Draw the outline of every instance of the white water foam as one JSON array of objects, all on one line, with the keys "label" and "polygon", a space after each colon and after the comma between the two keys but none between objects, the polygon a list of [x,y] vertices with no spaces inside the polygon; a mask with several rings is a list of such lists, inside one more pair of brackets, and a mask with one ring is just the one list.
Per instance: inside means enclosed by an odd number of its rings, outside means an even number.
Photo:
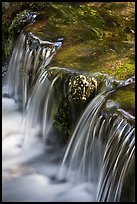
[{"label": "white water foam", "polygon": [[[2,160],[3,202],[64,202],[91,202],[95,201],[96,191],[96,186],[91,183],[90,184],[85,181],[82,181],[76,184],[71,181],[71,179],[68,181],[62,181],[57,179],[59,170],[60,163],[60,159],[62,156],[62,151],[56,148],[52,148],[47,151],[46,149],[46,145],[42,142],[41,138],[37,135],[39,127],[32,129],[31,133],[24,145],[22,146],[24,134],[22,115],[18,110],[18,106],[13,99],[3,98],[2,103]],[[73,171],[73,175],[75,178],[75,174]]]}]

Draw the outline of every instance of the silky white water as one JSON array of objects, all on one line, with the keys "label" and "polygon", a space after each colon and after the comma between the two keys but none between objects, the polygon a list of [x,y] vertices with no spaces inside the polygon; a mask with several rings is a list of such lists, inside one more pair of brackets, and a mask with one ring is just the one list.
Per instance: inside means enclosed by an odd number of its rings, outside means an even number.
[{"label": "silky white water", "polygon": [[[41,138],[37,136],[37,131],[39,128],[37,126],[31,130],[30,136],[24,146],[22,146],[22,141],[24,136],[24,132],[22,124],[22,114],[18,110],[18,104],[15,104],[14,99],[4,98],[2,100],[2,138],[3,136],[2,145],[2,173],[3,177],[2,181],[3,185],[3,196],[2,198],[3,202],[37,202],[35,201],[44,202],[72,202],[70,201],[79,202],[88,202],[95,201],[96,190],[96,186],[91,183],[89,184],[83,181],[80,181],[76,184],[70,180],[68,181],[58,180],[58,175],[60,162],[60,158],[62,158],[63,148],[56,146],[45,146]],[[75,172],[73,172],[72,177],[75,177]]]},{"label": "silky white water", "polygon": [[[114,101],[106,99],[118,89],[135,83],[135,76],[123,81],[119,81],[109,77],[104,78],[102,90],[95,95],[87,105],[81,115],[68,141],[65,145],[62,142],[63,135],[54,125],[54,118],[58,103],[55,86],[57,86],[61,76],[60,72],[50,80],[50,70],[48,66],[57,49],[61,46],[61,42],[49,42],[41,40],[31,33],[25,35],[22,31],[15,47],[10,61],[6,78],[3,85],[2,112],[2,174],[3,202],[92,202],[96,201],[100,202],[119,202],[124,185],[124,181],[127,176],[130,169],[134,172],[131,167],[134,162],[135,150],[135,136],[134,117],[116,105]],[[111,108],[115,107],[116,112],[103,113],[103,106]],[[72,93],[64,89],[64,96]],[[64,79],[65,84],[70,82]],[[54,72],[54,68],[50,68]],[[96,86],[96,92],[98,87]]]}]

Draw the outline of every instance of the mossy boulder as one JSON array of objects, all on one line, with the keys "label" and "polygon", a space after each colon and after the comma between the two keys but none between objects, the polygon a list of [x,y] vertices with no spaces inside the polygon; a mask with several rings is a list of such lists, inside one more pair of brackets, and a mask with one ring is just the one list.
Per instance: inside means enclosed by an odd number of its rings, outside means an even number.
[{"label": "mossy boulder", "polygon": [[70,95],[69,100],[73,99],[74,100],[78,100],[85,101],[90,97],[91,93],[95,92],[97,89],[98,84],[97,80],[93,77],[88,77],[84,75],[81,74],[71,78],[69,81],[69,89]]},{"label": "mossy boulder", "polygon": [[[135,84],[131,84],[125,87],[121,87],[116,89],[116,91],[111,94],[107,97],[107,100],[110,101],[111,104],[109,106],[108,104],[108,111],[110,111],[109,107],[110,109],[113,105],[116,106],[115,107],[123,109],[129,113],[134,116],[135,114]],[[112,101],[113,101],[116,103],[115,105]],[[113,104],[112,106],[112,102]]]},{"label": "mossy boulder", "polygon": [[49,3],[41,2],[2,2],[2,48],[3,52],[2,57],[3,57],[3,61],[7,61],[9,58],[14,47],[19,34],[23,28],[29,24],[34,22],[35,17],[39,15],[39,13],[42,13],[43,9],[48,6]]},{"label": "mossy boulder", "polygon": [[[64,135],[64,142],[67,141],[80,116],[89,102],[103,87],[106,76],[112,76],[119,80],[124,80],[135,75],[135,3],[133,2],[104,2],[100,3],[96,2],[80,3],[76,4],[72,3],[34,2],[13,2],[2,7],[2,33],[3,59],[6,60],[10,56],[16,40],[20,31],[23,29],[27,32],[31,32],[41,37],[45,40],[51,41],[55,41],[59,38],[65,39],[63,45],[57,52],[53,60],[48,67],[54,67],[49,69],[48,70],[48,77],[51,81],[56,77],[58,77],[54,87],[55,91],[56,108],[54,112],[54,124]],[[108,105],[103,111],[117,111],[117,108],[122,109],[133,115],[135,110],[135,95],[134,84],[120,89],[119,89],[111,95],[106,104]],[[134,181],[132,187],[131,200],[134,200]],[[68,67],[68,69],[60,68],[55,67]],[[112,106],[108,106],[109,102],[110,102]]]},{"label": "mossy boulder", "polygon": [[[74,106],[78,107],[82,110],[95,94],[99,87],[100,81],[99,76],[104,76],[106,74],[120,80],[129,78],[135,74],[134,44],[134,38],[135,4],[131,2],[127,3],[123,2],[119,3],[81,3],[75,4],[71,3],[33,2],[15,2],[10,4],[10,6],[3,6],[3,55],[5,59],[9,56],[17,38],[17,36],[22,29],[26,32],[31,32],[39,36],[45,40],[55,41],[59,38],[65,39],[63,45],[57,52],[53,60],[49,66],[68,67],[70,71],[54,69],[54,74],[48,73],[51,74],[51,78],[59,74],[59,82],[56,90],[60,103],[60,114],[58,111],[58,121],[62,120],[62,124],[65,124],[67,132],[72,125],[74,120],[70,118],[69,114],[76,115],[70,111],[70,107]],[[133,114],[134,110],[134,89],[127,90],[122,88],[110,97],[119,104],[121,108]],[[98,72],[101,73],[97,78],[92,74]],[[63,96],[62,86],[67,94]],[[66,110],[66,115],[61,111],[62,109]],[[76,74],[73,70],[81,71]],[[75,107],[72,111],[76,112]],[[67,85],[64,87],[65,82]],[[62,119],[60,116],[62,113]],[[88,74],[82,73],[87,72]],[[128,97],[123,97],[125,95]]]},{"label": "mossy boulder", "polygon": [[[55,95],[57,107],[54,113],[55,126],[61,130],[64,135],[65,141],[67,141],[80,116],[83,112],[89,102],[99,93],[105,90],[106,84],[108,80],[109,75],[104,75],[100,73],[92,73],[88,72],[76,71],[71,69],[65,68],[52,67],[48,69],[48,77],[52,82],[55,77],[59,77],[58,78],[54,86],[55,91]],[[135,110],[135,100],[134,83],[124,87],[116,88],[121,81],[115,81],[115,79],[112,83],[115,91],[108,95],[107,99],[102,108],[102,112],[111,114],[115,112],[119,114],[126,119],[134,126],[134,120]],[[124,113],[130,114],[129,115],[128,119]]]},{"label": "mossy boulder", "polygon": [[90,74],[92,73],[77,71],[65,68],[51,67],[53,68],[48,69],[48,79],[52,81],[55,77],[59,77],[58,78],[54,86],[55,92],[55,98],[57,106],[54,114],[54,118],[55,122],[54,125],[61,130],[61,131],[64,135],[64,141],[67,141],[71,133],[84,109],[91,99],[96,95],[98,91],[100,86],[102,85],[104,76],[102,74],[98,73]]}]

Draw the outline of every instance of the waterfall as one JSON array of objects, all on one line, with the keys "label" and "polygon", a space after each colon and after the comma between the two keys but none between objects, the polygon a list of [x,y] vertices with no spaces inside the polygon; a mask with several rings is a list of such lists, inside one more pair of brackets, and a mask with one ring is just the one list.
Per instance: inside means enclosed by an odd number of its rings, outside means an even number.
[{"label": "waterfall", "polygon": [[[78,182],[83,179],[87,180],[90,184],[91,181],[97,185],[97,194],[96,201],[101,202],[119,202],[125,176],[128,169],[135,155],[135,130],[134,126],[129,124],[127,120],[115,113],[109,114],[101,114],[102,106],[106,103],[107,97],[115,91],[120,87],[123,87],[135,82],[134,77],[124,81],[117,81],[117,86],[111,78],[106,82],[106,86],[103,92],[100,93],[93,98],[85,110],[77,124],[71,138],[69,142],[60,168],[59,177],[69,178],[72,170],[77,172],[75,177],[73,179],[73,183]],[[64,173],[64,167],[67,166],[67,168]],[[130,119],[134,120],[133,115]],[[119,108],[118,110],[122,112]],[[130,114],[127,115],[130,117]]]},{"label": "waterfall", "polygon": [[62,42],[51,42],[42,40],[33,34],[32,32],[26,33],[23,30],[20,34],[14,49],[9,63],[8,70],[6,78],[6,82],[8,82],[6,91],[5,92],[8,96],[13,98],[18,101],[22,100],[23,102],[23,107],[24,109],[30,94],[31,93],[36,80],[42,70],[46,68],[50,63],[52,59],[55,54],[57,49],[59,49],[62,44]]},{"label": "waterfall", "polygon": [[[62,197],[62,189],[58,197],[55,193],[54,201],[66,201],[68,191],[75,186],[74,192],[78,190],[78,196],[76,200],[80,201],[79,196],[80,196],[78,184],[82,186],[81,188],[87,201],[108,202],[119,202],[123,188],[124,188],[123,184],[135,155],[135,136],[134,117],[125,111],[118,107],[116,112],[105,112],[104,109],[107,103],[108,97],[122,87],[124,87],[136,82],[134,76],[126,80],[116,80],[113,78],[104,76],[103,87],[100,91],[96,83],[95,84],[95,94],[87,105],[82,113],[66,146],[60,146],[60,148],[56,150],[61,153],[61,157],[59,157],[59,164],[58,169],[56,166],[56,174],[52,175],[55,181],[53,182],[58,182],[58,185],[64,182],[69,183],[69,189],[67,185],[65,198]],[[49,42],[41,39],[31,32],[27,33],[22,31],[17,41],[10,60],[6,77],[7,85],[5,89],[3,89],[3,95],[6,94],[9,98],[13,98],[17,103],[21,102],[23,108],[22,115],[23,131],[21,147],[22,154],[25,153],[25,148],[28,144],[31,138],[31,142],[35,137],[40,138],[40,140],[45,146],[44,158],[49,157],[50,159],[49,153],[46,152],[49,138],[57,137],[54,125],[54,114],[57,106],[55,98],[56,94],[55,88],[61,75],[60,72],[51,79],[49,76],[49,65],[53,57],[62,44],[61,42]],[[64,95],[71,94],[69,89],[69,81],[64,81],[67,85],[63,87]],[[36,141],[31,147],[31,149],[34,144],[33,151],[37,148]],[[45,184],[50,186],[53,181],[49,182],[50,178]],[[90,195],[94,188],[95,197]],[[55,140],[54,145],[58,143],[59,141]],[[55,192],[58,192],[55,187],[54,186]],[[57,153],[58,152],[55,151],[55,158]],[[73,192],[72,194],[75,200],[75,197]],[[52,72],[54,72],[54,68],[52,68]],[[48,166],[44,166],[45,170]],[[37,172],[41,172],[39,168]],[[45,198],[45,190],[44,192],[44,200]],[[46,196],[48,197],[48,190]],[[74,174],[72,177],[72,171]],[[68,200],[72,200],[70,197]],[[63,69],[65,73],[65,68]]]},{"label": "waterfall", "polygon": [[24,140],[30,135],[30,131],[37,126],[39,126],[39,133],[42,135],[43,141],[46,140],[46,135],[48,135],[48,131],[52,128],[54,120],[53,119],[52,113],[54,112],[55,106],[55,101],[53,100],[54,90],[54,85],[59,76],[55,77],[51,84],[48,78],[48,74],[47,70],[43,70],[38,77],[38,78],[34,86],[33,91],[29,99],[27,104],[25,113],[24,118],[25,135]]},{"label": "waterfall", "polygon": [[118,116],[117,116],[110,131],[108,135],[108,140],[106,145],[102,163],[100,176],[98,192],[97,197],[97,201],[101,202],[119,202],[124,180],[125,175],[135,154],[135,131],[134,127],[128,124],[127,121]]}]

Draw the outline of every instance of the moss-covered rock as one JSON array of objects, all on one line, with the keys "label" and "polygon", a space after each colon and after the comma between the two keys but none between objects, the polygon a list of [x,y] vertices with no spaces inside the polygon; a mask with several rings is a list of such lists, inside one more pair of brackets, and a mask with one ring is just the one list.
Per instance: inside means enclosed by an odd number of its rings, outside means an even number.
[{"label": "moss-covered rock", "polygon": [[78,75],[74,77],[69,80],[69,89],[70,95],[69,100],[73,99],[74,100],[78,100],[85,101],[90,97],[91,93],[95,92],[97,89],[98,84],[96,79],[93,77],[85,77],[87,76],[80,74],[82,75]]},{"label": "moss-covered rock", "polygon": [[[63,94],[63,89],[69,90],[69,94],[67,94],[60,104],[60,113],[57,113],[59,122],[61,119],[59,118],[62,113],[62,125],[64,120],[64,124],[69,124],[67,117],[69,118],[70,108],[78,103],[79,103],[78,107],[87,103],[91,96],[95,94],[99,79],[96,82],[96,78],[88,76],[89,73],[98,72],[109,75],[121,80],[129,78],[135,74],[134,44],[134,36],[135,4],[131,2],[127,3],[122,2],[120,3],[98,3],[93,2],[73,4],[73,3],[32,2],[14,2],[7,6],[3,6],[3,55],[5,59],[9,56],[17,38],[18,33],[25,27],[26,32],[32,32],[45,40],[54,41],[61,37],[64,39],[64,43],[54,58],[50,66],[67,67],[72,70],[72,72],[64,70],[54,70],[54,74],[48,73],[51,74],[51,78],[58,74],[60,75],[60,83],[58,83],[58,90],[56,90],[60,101]],[[134,113],[134,90],[127,91],[121,89],[114,94],[112,100],[117,101],[121,108],[125,109],[131,113]],[[81,73],[74,74],[73,69],[80,71],[89,71],[88,75]],[[66,119],[63,118],[62,106],[68,113]],[[62,89],[62,88],[66,82],[67,86]],[[34,17],[37,14],[36,22]],[[127,95],[127,98],[122,96]]]},{"label": "moss-covered rock", "polygon": [[[87,105],[97,93],[99,93],[104,89],[106,85],[106,81],[108,81],[108,76],[100,73],[94,73],[78,71],[73,70],[64,68],[53,67],[48,70],[48,78],[52,81],[55,77],[59,77],[58,78],[55,85],[55,92],[56,102],[57,106],[55,112],[54,112],[55,126],[61,130],[66,140],[68,139],[74,127],[83,111]],[[106,103],[104,103],[104,107],[102,108],[102,112],[108,113],[110,114],[116,112],[126,118],[130,122],[134,125],[134,120],[130,119],[130,115],[134,117],[135,113],[135,101],[134,84],[129,85],[125,87],[116,88],[121,81],[112,80],[112,85],[115,91],[108,95]],[[124,110],[125,112],[130,114],[128,118],[119,110]],[[110,80],[111,82],[111,77]]]},{"label": "moss-covered rock", "polygon": [[57,54],[53,64],[62,67],[68,67],[73,69],[90,71],[91,72],[95,72],[99,71],[103,73],[109,74],[119,79],[125,79],[129,77],[129,75],[134,75],[135,71],[134,48],[134,4],[116,3],[105,3],[101,4],[95,3],[87,3],[89,4],[71,6],[73,5],[62,5],[57,4],[53,5],[54,14],[51,17],[47,23],[46,29],[51,33],[56,33],[56,35],[64,37],[64,45]]},{"label": "moss-covered rock", "polygon": [[64,141],[68,140],[69,137],[72,132],[73,129],[84,109],[89,102],[97,93],[103,81],[104,77],[101,73],[96,73],[92,74],[88,72],[82,72],[64,68],[51,67],[53,68],[48,69],[48,78],[52,81],[55,77],[59,77],[58,78],[54,86],[55,91],[55,95],[56,105],[57,103],[56,109],[54,113],[54,118],[55,122],[54,124],[64,135]]},{"label": "moss-covered rock", "polygon": [[41,2],[32,2],[34,3],[28,2],[1,2],[3,3],[2,10],[2,43],[3,57],[3,61],[5,61],[9,58],[14,47],[19,34],[24,27],[29,24],[33,22],[34,22],[34,18],[40,14],[38,13],[42,13],[43,9],[48,6],[49,3]]},{"label": "moss-covered rock", "polygon": [[[130,84],[132,85],[129,85],[125,87],[123,87],[116,89],[116,91],[112,93],[112,94],[108,96],[108,100],[112,100],[116,102],[114,103],[117,103],[117,107],[123,109],[128,112],[134,116],[135,114],[135,89],[134,91],[135,87],[135,84]],[[109,108],[109,105],[108,106]]]},{"label": "moss-covered rock", "polygon": [[[101,3],[96,2],[80,3],[76,4],[72,3],[34,2],[12,2],[12,3],[4,5],[2,9],[2,37],[3,59],[5,60],[10,56],[16,40],[20,31],[23,29],[27,32],[31,32],[43,38],[44,40],[55,41],[59,38],[64,38],[64,44],[57,53],[50,66],[65,67],[69,67],[69,69],[52,68],[48,70],[48,78],[52,81],[57,75],[58,78],[55,84],[55,98],[57,106],[54,112],[54,124],[64,135],[64,141],[67,141],[75,125],[86,106],[102,87],[103,80],[106,78],[106,74],[114,77],[119,80],[123,80],[135,75],[135,41],[134,37],[135,31],[135,2],[119,2]],[[134,85],[131,86],[120,88],[109,97],[104,107],[103,111],[117,111],[117,108],[124,110],[134,116],[135,104],[135,96]],[[134,182],[132,182],[131,197],[124,200],[134,200]],[[34,20],[34,16],[37,15],[35,23]],[[92,74],[98,72],[100,74]],[[125,193],[123,190],[123,196]]]},{"label": "moss-covered rock", "polygon": [[[52,66],[64,67],[68,67],[73,69],[82,70],[93,72],[101,71],[102,73],[106,73],[115,76],[120,79],[124,79],[135,73],[134,47],[135,13],[135,5],[133,2],[123,3],[125,2],[115,3],[81,3],[75,4],[71,3],[33,2],[13,2],[7,10],[3,8],[3,56],[8,57],[11,50],[19,32],[25,24],[22,24],[22,14],[25,12],[37,12],[36,24],[30,25],[31,30],[44,36],[48,40],[55,40],[60,37],[64,37],[64,44],[54,59]],[[11,34],[11,30],[14,32],[13,37]],[[9,49],[7,44],[10,44]],[[10,42],[6,43],[9,39]]]}]

